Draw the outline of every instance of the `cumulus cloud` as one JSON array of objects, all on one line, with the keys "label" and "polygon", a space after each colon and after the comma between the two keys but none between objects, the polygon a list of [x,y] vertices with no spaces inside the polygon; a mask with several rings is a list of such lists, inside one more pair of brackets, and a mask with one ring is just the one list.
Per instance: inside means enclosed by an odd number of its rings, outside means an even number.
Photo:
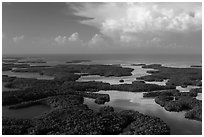
[{"label": "cumulus cloud", "polygon": [[103,37],[101,37],[103,36],[99,34],[95,34],[90,40],[88,43],[88,46],[92,47],[95,46],[95,47],[98,46],[102,46],[106,45],[106,43]]},{"label": "cumulus cloud", "polygon": [[73,42],[74,41],[78,41],[79,40],[79,36],[78,32],[76,32],[72,34],[68,39],[68,40]]},{"label": "cumulus cloud", "polygon": [[98,43],[99,42],[104,41],[101,35],[97,34],[95,34],[91,39],[89,43],[94,44]]},{"label": "cumulus cloud", "polygon": [[78,46],[86,47],[86,46],[90,48],[98,47],[102,46],[106,46],[107,44],[107,42],[105,40],[103,35],[101,34],[94,34],[88,41],[84,41],[79,38],[79,34],[80,33],[76,32],[74,33],[69,36],[64,36],[58,35],[58,36],[54,38],[55,43],[59,44],[60,45],[67,45],[65,44],[69,45],[70,44]]},{"label": "cumulus cloud", "polygon": [[161,41],[161,39],[157,37],[154,37],[151,41],[151,42],[156,43],[162,42]]},{"label": "cumulus cloud", "polygon": [[[198,31],[202,29],[202,10],[201,3],[138,3],[102,3],[98,4],[94,3],[70,4],[71,9],[72,8],[75,15],[90,18],[90,19],[79,21],[82,23],[88,25],[94,26],[99,29],[102,34],[111,38],[117,41],[126,42],[126,43],[131,42],[142,41],[146,41],[146,35],[149,39],[147,40],[151,41],[155,36],[163,35],[161,34],[166,32],[171,33],[181,33],[185,32]],[[158,39],[155,39],[151,42],[158,42]]]},{"label": "cumulus cloud", "polygon": [[17,36],[13,37],[13,42],[16,43],[22,41],[24,39],[24,35],[20,35],[22,36]]},{"label": "cumulus cloud", "polygon": [[73,33],[72,35],[68,36],[62,36],[60,35],[54,38],[54,41],[59,44],[66,44],[68,42],[73,42],[82,41],[79,39],[79,35],[78,32]]},{"label": "cumulus cloud", "polygon": [[126,43],[127,43],[135,41],[135,43],[138,39],[135,37],[131,35],[126,35],[128,34],[124,35],[120,35],[120,41]]},{"label": "cumulus cloud", "polygon": [[59,44],[65,44],[67,40],[67,37],[65,36],[59,36],[61,35],[58,36],[54,38],[55,42],[57,42]]}]

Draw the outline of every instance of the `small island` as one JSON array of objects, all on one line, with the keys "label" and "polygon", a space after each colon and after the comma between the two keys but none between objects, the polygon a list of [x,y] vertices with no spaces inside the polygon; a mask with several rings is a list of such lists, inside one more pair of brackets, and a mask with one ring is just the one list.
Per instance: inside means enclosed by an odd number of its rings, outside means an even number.
[{"label": "small island", "polygon": [[68,63],[80,63],[87,62],[91,62],[91,60],[72,60],[70,61],[65,62]]},{"label": "small island", "polygon": [[125,81],[122,79],[120,80],[118,81],[122,83]]}]

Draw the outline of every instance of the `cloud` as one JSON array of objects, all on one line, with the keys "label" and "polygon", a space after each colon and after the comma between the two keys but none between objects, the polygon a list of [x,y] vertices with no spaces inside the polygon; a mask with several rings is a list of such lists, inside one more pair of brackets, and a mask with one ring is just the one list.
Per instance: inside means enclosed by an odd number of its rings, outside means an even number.
[{"label": "cloud", "polygon": [[160,39],[162,38],[156,37],[151,38],[153,39],[147,40],[146,41],[145,45],[150,47],[151,46],[157,47],[155,46],[160,47],[163,45],[167,45],[165,44],[164,44],[162,40]]},{"label": "cloud", "polygon": [[94,47],[103,46],[107,45],[107,44],[104,39],[102,35],[98,34],[95,34],[90,40],[87,45],[90,47]]},{"label": "cloud", "polygon": [[67,40],[67,37],[65,36],[59,36],[61,35],[58,36],[54,38],[55,42],[57,42],[59,44],[65,44]]},{"label": "cloud", "polygon": [[24,39],[24,35],[20,35],[22,36],[17,36],[13,37],[13,42],[16,43],[17,43],[23,40]]},{"label": "cloud", "polygon": [[161,39],[157,37],[154,37],[151,41],[151,42],[156,43],[160,43],[161,41]]},{"label": "cloud", "polygon": [[75,42],[73,41],[78,41],[79,40],[79,36],[78,32],[76,32],[72,34],[68,39],[70,41]]},{"label": "cloud", "polygon": [[112,31],[116,30],[124,32],[130,32],[153,31],[165,31],[163,30],[181,31],[193,29],[201,29],[202,21],[201,23],[202,18],[201,3],[195,4],[189,3],[185,3],[191,6],[189,9],[183,9],[184,6],[180,7],[175,7],[175,3],[172,7],[170,2],[168,6],[158,3],[104,3],[99,5],[95,5],[95,3],[83,3],[83,5],[77,6],[75,5],[72,7],[75,11],[75,15],[83,16],[95,19],[85,20],[81,21],[81,23],[92,25],[100,27],[104,32],[109,29]]},{"label": "cloud", "polygon": [[77,32],[74,33],[69,36],[64,36],[58,35],[58,36],[54,38],[55,43],[60,44],[58,45],[63,45],[67,44],[67,45],[71,44],[72,45],[86,47],[86,46],[91,48],[92,47],[106,46],[107,44],[107,43],[104,38],[102,34],[94,34],[91,38],[90,40],[86,41],[81,40],[79,37],[79,33]]},{"label": "cloud", "polygon": [[[180,33],[190,33],[194,31],[202,31],[202,3],[138,3],[102,3],[98,4],[94,3],[90,3],[68,4],[72,8],[75,15],[94,19],[89,19],[80,21],[80,23],[88,25],[93,26],[99,29],[102,34],[116,41],[121,42],[130,43],[139,42],[143,41],[144,42],[148,40],[151,41],[155,37],[161,36],[165,33],[171,33],[172,35]],[[158,39],[155,39],[151,42],[158,42]]]},{"label": "cloud", "polygon": [[135,37],[131,35],[121,35],[120,37],[120,41],[126,43],[132,42],[133,41],[137,41],[136,37]]},{"label": "cloud", "polygon": [[79,39],[79,35],[78,32],[76,32],[71,35],[69,36],[62,36],[60,35],[54,38],[54,41],[59,44],[61,44],[59,45],[65,44],[69,42],[78,42],[83,41]]}]

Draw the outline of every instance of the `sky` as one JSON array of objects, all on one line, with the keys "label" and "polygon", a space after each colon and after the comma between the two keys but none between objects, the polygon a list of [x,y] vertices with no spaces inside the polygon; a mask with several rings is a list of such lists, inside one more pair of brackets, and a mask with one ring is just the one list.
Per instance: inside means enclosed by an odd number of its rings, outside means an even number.
[{"label": "sky", "polygon": [[68,3],[58,2],[29,2],[25,3],[21,2],[2,2],[2,50],[3,54],[81,54],[93,54],[106,53],[113,54],[117,53],[146,54],[202,54],[202,2],[192,3],[152,3],[148,2],[140,3],[136,2],[130,3],[113,2],[99,3],[76,3],[72,2]]}]

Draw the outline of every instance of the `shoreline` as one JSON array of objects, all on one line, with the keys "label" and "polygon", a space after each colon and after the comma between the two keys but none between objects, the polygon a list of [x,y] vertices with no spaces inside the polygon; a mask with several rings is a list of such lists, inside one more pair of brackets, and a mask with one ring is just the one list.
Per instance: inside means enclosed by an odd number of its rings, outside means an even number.
[{"label": "shoreline", "polygon": [[[110,99],[105,98],[101,98],[97,101],[98,103],[103,102],[102,104],[106,103],[104,102],[109,102],[112,100]],[[90,88],[87,90],[91,90],[92,93],[89,95],[87,96],[89,96],[94,93],[98,93],[96,92],[100,89],[99,86],[98,84],[99,87]],[[44,74],[47,70],[51,70],[53,69],[51,68],[56,66],[54,66],[53,66],[50,68],[42,68],[44,67],[38,68],[39,67],[31,68],[35,70],[35,69],[44,70],[44,72],[43,72]],[[69,79],[63,79],[65,78],[61,77],[58,77],[58,81],[57,79],[58,84],[65,82],[65,81]],[[65,85],[64,89],[75,88],[78,88],[76,87],[80,85],[77,85],[75,86],[73,85],[75,87],[69,87],[71,86],[66,87]],[[135,83],[135,85],[139,85],[138,84],[141,86],[144,85],[148,85],[145,83]],[[102,73],[100,74],[104,75],[111,78],[111,76],[112,74],[108,74],[108,75],[104,73]],[[70,78],[70,80],[74,82],[71,82],[72,84],[76,84],[77,83],[74,79],[72,80]],[[128,85],[126,84],[124,84],[122,88],[126,87],[124,86],[129,86],[133,85],[133,83]],[[111,70],[113,68],[117,70],[118,69],[117,67],[123,66],[121,65],[114,68],[115,67],[110,67]],[[3,96],[7,94],[8,96],[9,94],[9,96],[13,94],[14,93],[8,92],[10,93],[3,94]],[[33,82],[32,81],[30,87],[32,88],[32,84],[33,83],[34,84],[35,82],[34,81],[40,81],[38,80],[34,80]],[[113,74],[115,75],[119,75],[117,76],[121,77],[121,75],[114,72]],[[58,93],[53,96],[57,96],[61,94],[65,94],[63,93]],[[16,84],[17,88],[18,86],[17,87],[18,84],[17,83],[13,83],[14,88]],[[87,84],[89,85],[83,85],[87,88],[91,85]],[[95,72],[91,72],[90,70],[87,70],[88,72],[95,73]],[[109,87],[109,85],[107,85],[105,86],[104,84],[104,89],[107,86]],[[93,87],[95,83],[96,83],[98,82],[93,82]],[[85,94],[81,94],[81,95],[85,97]],[[82,72],[79,73],[86,73],[86,71]],[[80,64],[75,64],[75,66],[79,65]],[[91,67],[94,65],[88,65]],[[27,68],[28,72],[30,68]],[[129,76],[131,77],[135,76],[133,75]],[[79,62],[75,60],[74,62]],[[96,69],[101,69],[100,67]],[[25,85],[26,83],[26,78],[25,80]],[[69,93],[73,94],[73,92],[68,93],[71,94]],[[77,93],[76,95],[78,96],[79,94]],[[116,86],[115,86],[116,89],[118,87]],[[31,93],[32,95],[32,92],[28,93],[30,94]],[[76,70],[78,69],[76,66],[76,69]],[[124,69],[126,68],[123,68],[120,70]],[[107,88],[107,90],[111,90],[109,89]],[[101,73],[100,72],[97,72],[97,73]],[[132,64],[128,65],[131,66],[131,65]],[[117,72],[120,73],[120,71]],[[15,79],[18,80],[18,78]],[[56,79],[53,80],[56,81]],[[71,84],[70,83],[70,82],[67,83]],[[20,84],[19,87],[21,87]],[[62,66],[64,67],[63,64]],[[97,66],[96,64],[95,67]],[[76,72],[76,71],[72,71],[75,72]],[[89,83],[91,82],[86,82]],[[38,85],[37,82],[36,84]],[[148,66],[147,64],[146,66]],[[43,81],[42,79],[41,81]],[[79,83],[81,82],[77,82]],[[82,86],[81,84],[80,86]],[[114,85],[112,86],[114,87]],[[77,89],[73,89],[75,90]],[[50,93],[52,93],[51,91]],[[127,91],[126,93],[128,93]],[[24,72],[24,69],[23,70]],[[78,74],[78,71],[77,72]],[[80,90],[80,87],[79,88]],[[83,91],[83,88],[82,89]]]}]

